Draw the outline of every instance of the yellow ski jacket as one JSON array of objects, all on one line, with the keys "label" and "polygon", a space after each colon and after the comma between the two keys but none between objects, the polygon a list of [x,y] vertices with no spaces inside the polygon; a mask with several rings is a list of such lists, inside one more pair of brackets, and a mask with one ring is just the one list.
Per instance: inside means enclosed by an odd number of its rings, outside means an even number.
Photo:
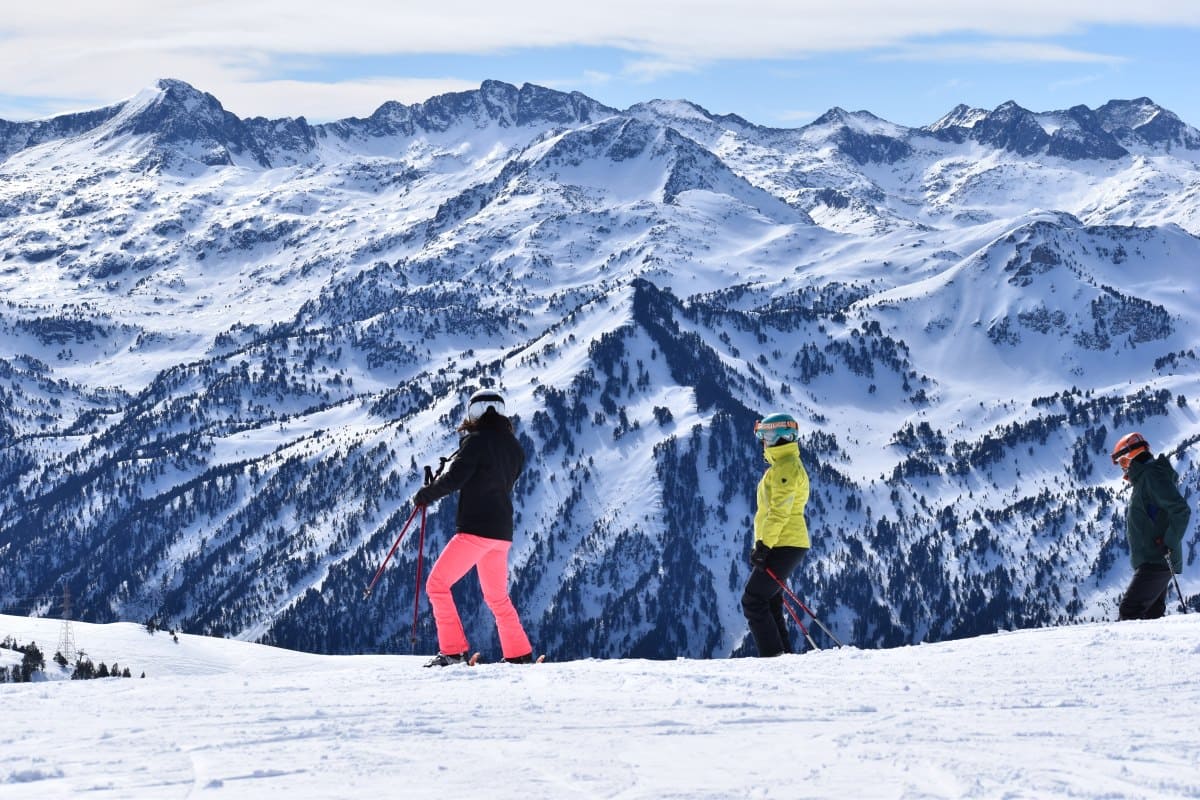
[{"label": "yellow ski jacket", "polygon": [[810,543],[804,511],[809,495],[810,488],[808,475],[800,459],[798,443],[793,442],[763,449],[769,466],[757,486],[757,508],[754,521],[755,537],[769,547],[786,546],[809,548]]}]

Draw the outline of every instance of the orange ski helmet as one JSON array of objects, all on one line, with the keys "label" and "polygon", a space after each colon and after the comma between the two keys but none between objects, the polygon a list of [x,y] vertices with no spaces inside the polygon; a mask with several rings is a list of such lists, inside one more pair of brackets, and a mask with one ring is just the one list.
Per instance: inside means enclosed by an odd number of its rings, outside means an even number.
[{"label": "orange ski helmet", "polygon": [[1142,453],[1149,453],[1149,445],[1141,433],[1133,432],[1121,437],[1115,445],[1112,452],[1112,460],[1113,464],[1120,466],[1123,471],[1127,471],[1131,462]]}]

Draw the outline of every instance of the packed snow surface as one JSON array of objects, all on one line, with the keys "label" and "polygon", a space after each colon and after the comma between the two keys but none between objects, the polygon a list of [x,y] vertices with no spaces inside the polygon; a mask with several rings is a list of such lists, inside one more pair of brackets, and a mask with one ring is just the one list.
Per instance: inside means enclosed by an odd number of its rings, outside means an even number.
[{"label": "packed snow surface", "polygon": [[[1162,798],[1200,796],[1200,748],[1196,744],[1196,713],[1200,708],[1200,615],[1179,615],[1152,622],[1109,623],[1024,631],[888,650],[830,649],[766,660],[593,660],[525,666],[497,664],[424,670],[424,658],[410,655],[321,656],[220,639],[149,632],[138,624],[74,625],[75,642],[95,662],[118,663],[140,678],[0,684],[0,797],[153,799],[199,797],[373,798],[377,797],[598,798],[866,798],[1061,797]],[[0,616],[0,634],[54,653],[61,626],[57,620]],[[12,652],[0,650],[0,664],[13,664]]]}]

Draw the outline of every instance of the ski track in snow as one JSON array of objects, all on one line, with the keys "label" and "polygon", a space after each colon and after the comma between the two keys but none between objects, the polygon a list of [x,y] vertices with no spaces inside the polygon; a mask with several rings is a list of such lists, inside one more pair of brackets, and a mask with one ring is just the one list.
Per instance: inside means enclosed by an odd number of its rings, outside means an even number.
[{"label": "ski track in snow", "polygon": [[[442,796],[605,798],[1007,798],[1046,797],[1163,798],[1200,796],[1200,748],[1196,747],[1195,714],[1200,705],[1200,615],[1137,623],[1110,623],[1004,633],[967,640],[875,651],[846,648],[764,660],[592,660],[521,667],[500,664],[425,670],[423,656],[321,656],[191,635],[148,634],[140,625],[75,625],[75,641],[96,661],[118,662],[143,678],[0,684],[0,797],[149,799],[203,797],[340,798]],[[52,650],[60,632],[58,620],[0,616],[0,633]]]}]

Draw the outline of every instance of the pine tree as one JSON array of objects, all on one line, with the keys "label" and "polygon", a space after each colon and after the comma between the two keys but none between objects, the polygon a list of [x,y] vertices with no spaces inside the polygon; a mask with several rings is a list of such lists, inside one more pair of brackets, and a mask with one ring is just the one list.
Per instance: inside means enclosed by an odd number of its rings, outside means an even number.
[{"label": "pine tree", "polygon": [[44,670],[45,666],[45,659],[43,654],[34,642],[21,649],[24,653],[21,666],[21,672],[22,680],[26,682],[31,681],[34,673]]}]

